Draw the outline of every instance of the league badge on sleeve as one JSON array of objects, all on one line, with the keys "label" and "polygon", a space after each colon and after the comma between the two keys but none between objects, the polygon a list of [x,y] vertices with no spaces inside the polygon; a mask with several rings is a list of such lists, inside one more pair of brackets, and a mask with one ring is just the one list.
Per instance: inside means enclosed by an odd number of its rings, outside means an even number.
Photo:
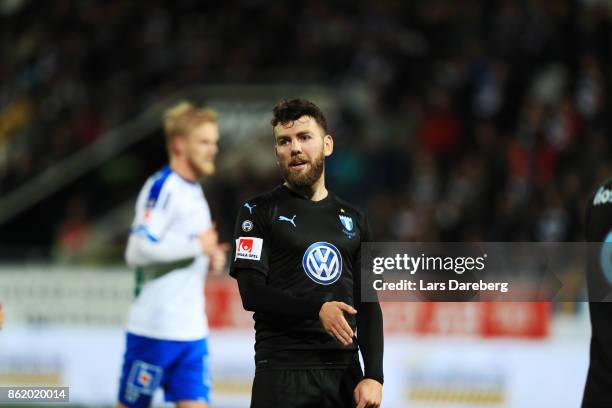
[{"label": "league badge on sleeve", "polygon": [[353,231],[354,227],[353,218],[347,215],[339,215],[339,218],[341,223],[343,227],[342,232],[346,234],[348,239],[354,238],[353,237],[357,234]]},{"label": "league badge on sleeve", "polygon": [[239,237],[236,241],[236,250],[235,259],[260,260],[263,243],[263,239],[255,237]]},{"label": "league badge on sleeve", "polygon": [[253,225],[252,221],[248,220],[246,220],[242,223],[241,227],[244,232],[249,232],[253,229]]}]

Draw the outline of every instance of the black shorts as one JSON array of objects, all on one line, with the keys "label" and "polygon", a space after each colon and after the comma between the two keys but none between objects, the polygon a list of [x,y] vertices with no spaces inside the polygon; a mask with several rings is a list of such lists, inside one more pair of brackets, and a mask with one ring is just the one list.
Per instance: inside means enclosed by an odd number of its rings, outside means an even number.
[{"label": "black shorts", "polygon": [[350,365],[327,367],[300,368],[288,367],[265,367],[257,366],[252,391],[251,408],[354,408],[356,405],[353,394],[355,387],[363,377],[359,360],[355,359]]}]

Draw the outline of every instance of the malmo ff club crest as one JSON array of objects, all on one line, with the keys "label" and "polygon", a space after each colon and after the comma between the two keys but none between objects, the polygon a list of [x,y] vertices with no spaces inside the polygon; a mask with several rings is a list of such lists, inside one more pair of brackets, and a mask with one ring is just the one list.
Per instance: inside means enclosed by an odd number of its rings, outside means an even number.
[{"label": "malmo ff club crest", "polygon": [[316,242],[308,247],[304,254],[302,262],[303,268],[309,278],[318,284],[327,285],[333,284],[340,278],[342,271],[342,258],[338,249],[332,244],[325,242]]},{"label": "malmo ff club crest", "polygon": [[352,239],[356,234],[353,230],[354,226],[353,220],[350,216],[344,215],[339,215],[339,218],[341,223],[343,227],[342,232],[346,235],[348,239]]}]

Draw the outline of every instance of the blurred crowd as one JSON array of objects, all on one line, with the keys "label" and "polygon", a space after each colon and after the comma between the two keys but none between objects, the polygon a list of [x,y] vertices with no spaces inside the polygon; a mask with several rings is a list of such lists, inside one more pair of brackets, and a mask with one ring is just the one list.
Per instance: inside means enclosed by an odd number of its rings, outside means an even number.
[{"label": "blurred crowd", "polygon": [[[376,239],[383,241],[439,240],[524,241],[581,241],[584,209],[595,184],[612,175],[609,107],[612,36],[612,9],[606,1],[457,1],[449,0],[413,1],[267,2],[260,0],[205,2],[194,0],[127,2],[118,0],[33,2],[24,0],[0,3],[1,58],[0,71],[0,190],[6,194],[56,162],[87,145],[174,90],[198,83],[270,83],[306,80],[332,88],[339,108],[330,125],[337,149],[327,166],[330,188],[348,200],[356,202],[368,211]],[[221,174],[209,194],[228,237],[231,233],[233,216],[241,201],[275,185],[278,175],[256,180],[248,171],[237,171],[238,176],[225,180]],[[87,226],[83,224],[89,196],[72,197],[66,199],[67,218],[57,220],[55,240],[77,246]],[[138,178],[130,191],[135,194],[143,180]]]}]

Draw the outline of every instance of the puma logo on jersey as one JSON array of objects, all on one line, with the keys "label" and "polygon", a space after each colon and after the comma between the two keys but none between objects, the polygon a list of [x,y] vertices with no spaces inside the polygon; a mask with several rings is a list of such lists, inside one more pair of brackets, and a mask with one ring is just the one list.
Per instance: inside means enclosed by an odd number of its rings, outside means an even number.
[{"label": "puma logo on jersey", "polygon": [[250,214],[252,214],[252,210],[257,206],[255,205],[251,206],[249,203],[245,203],[244,206],[245,207],[248,209]]},{"label": "puma logo on jersey", "polygon": [[295,228],[296,226],[294,220],[296,216],[295,214],[292,218],[290,218],[283,216],[279,216],[278,220],[281,221],[285,221],[290,222]]}]

